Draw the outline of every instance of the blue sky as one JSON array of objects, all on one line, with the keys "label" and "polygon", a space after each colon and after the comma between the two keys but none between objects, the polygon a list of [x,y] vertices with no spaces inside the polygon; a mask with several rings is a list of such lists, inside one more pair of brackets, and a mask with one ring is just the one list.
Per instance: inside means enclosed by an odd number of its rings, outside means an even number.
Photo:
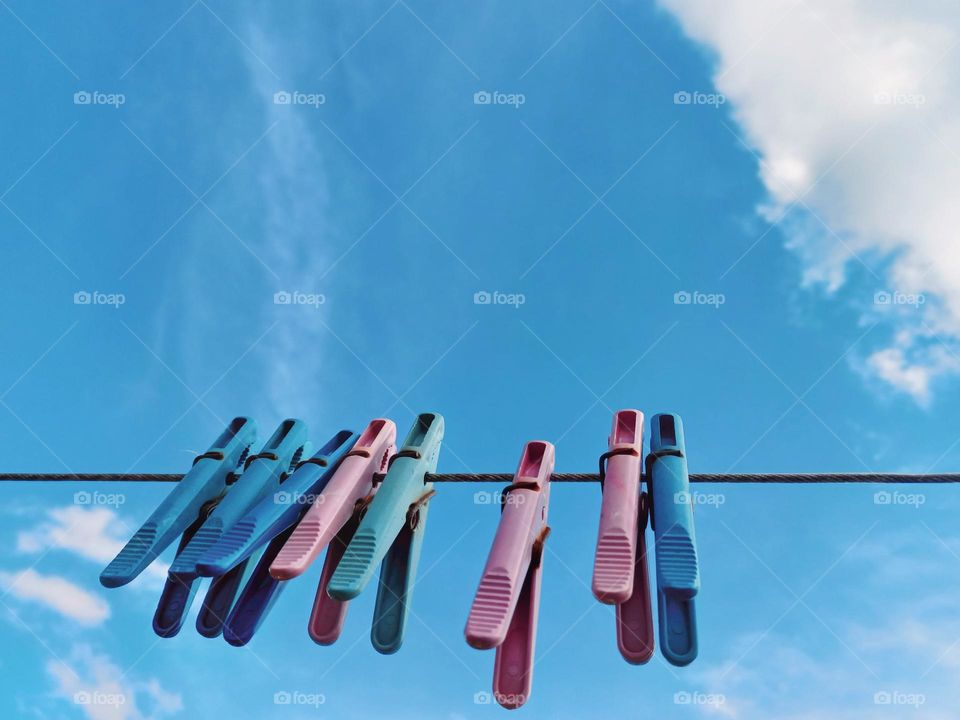
[{"label": "blue sky", "polygon": [[[563,1],[550,6],[414,1],[263,6],[198,0],[143,7],[116,2],[48,7],[8,0],[0,8],[0,38],[10,61],[2,77],[0,227],[6,263],[0,421],[7,471],[183,471],[234,414],[256,416],[264,439],[284,416],[306,419],[316,441],[387,415],[405,432],[418,412],[439,411],[447,418],[442,471],[508,471],[531,438],[555,442],[559,471],[593,471],[616,408],[682,414],[692,471],[948,471],[960,465],[956,424],[960,271],[955,257],[956,115],[956,12],[922,2],[912,9],[855,2],[732,2],[723,14],[704,2]],[[617,654],[612,610],[593,601],[589,588],[600,500],[596,487],[561,487],[552,496],[533,699],[521,712],[530,717],[598,717],[638,711],[681,717],[818,718],[953,717],[960,652],[958,503],[950,489],[903,489],[877,500],[875,487],[704,487],[696,522],[702,563],[699,660],[682,671],[656,660],[631,668]],[[499,515],[465,487],[441,488],[432,504],[411,628],[400,655],[381,657],[368,644],[372,592],[352,603],[343,637],[333,648],[316,647],[304,631],[320,565],[288,588],[250,647],[238,650],[188,631],[162,641],[150,629],[163,569],[117,591],[99,587],[97,573],[169,489],[158,486],[107,487],[93,505],[76,501],[77,485],[4,487],[0,711],[6,716],[111,719],[201,716],[480,718],[504,711],[473,701],[491,682],[493,655],[468,648],[461,632]],[[279,690],[324,696],[321,707],[275,705]],[[83,692],[123,698],[123,703],[83,705],[74,701]],[[504,303],[476,303],[477,293],[497,293]],[[276,304],[275,293],[297,293],[298,303]]]}]

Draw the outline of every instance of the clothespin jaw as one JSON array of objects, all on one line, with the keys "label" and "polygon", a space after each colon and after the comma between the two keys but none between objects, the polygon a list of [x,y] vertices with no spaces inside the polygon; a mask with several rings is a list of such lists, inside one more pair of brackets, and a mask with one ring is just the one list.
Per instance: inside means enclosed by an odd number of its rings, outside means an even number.
[{"label": "clothespin jaw", "polygon": [[305,422],[294,419],[284,420],[257,454],[247,457],[244,471],[230,487],[227,493],[183,550],[177,554],[169,572],[185,581],[198,576],[197,563],[207,550],[216,544],[227,530],[261,499],[276,492],[287,473],[295,467],[308,444],[308,430]]},{"label": "clothespin jaw", "polygon": [[243,461],[256,438],[256,423],[250,418],[238,417],[233,420],[208,451],[197,457],[192,467],[100,575],[100,583],[109,589],[125,585],[139,575],[173,540],[195,522],[203,506],[224,492],[229,478]]},{"label": "clothespin jaw", "polygon": [[212,579],[197,616],[196,627],[199,634],[208,638],[214,638],[221,635],[237,594],[246,584],[250,577],[255,564],[253,555],[237,565],[225,574]]},{"label": "clothespin jaw", "polygon": [[518,708],[527,701],[531,690],[535,639],[538,614],[543,543],[549,531],[547,520],[551,476],[554,468],[555,452],[553,444],[534,440],[526,445],[512,484],[505,488],[501,497],[502,515],[465,629],[467,643],[478,649],[497,648],[494,670],[494,695],[503,707]]},{"label": "clothespin jaw", "polygon": [[608,451],[600,458],[600,473],[603,494],[592,584],[593,595],[602,603],[617,604],[625,602],[630,598],[634,588],[634,572],[636,557],[638,504],[642,465],[643,443],[643,414],[637,410],[620,410],[614,415],[611,433],[608,439]]},{"label": "clothespin jaw", "polygon": [[[277,429],[259,452],[246,458],[243,474],[227,488],[226,493],[204,506],[197,521],[183,534],[154,618],[154,630],[160,637],[170,637],[178,633],[195,595],[196,561],[222,534],[224,523],[232,523],[254,502],[279,483],[280,479],[303,450],[307,442],[307,425],[300,420],[286,420]],[[229,605],[234,599],[225,593],[231,586],[235,592],[237,586],[226,583],[215,583],[208,594],[216,603]],[[210,605],[205,601],[205,610],[210,611]],[[204,622],[211,621],[205,617]]]},{"label": "clothespin jaw", "polygon": [[656,559],[661,648],[665,658],[673,664],[683,666],[695,660],[698,648],[694,597],[700,589],[700,576],[693,517],[693,503],[690,488],[681,418],[674,414],[658,414],[652,418],[650,453],[646,459],[648,483],[651,489],[656,551]]},{"label": "clothespin jaw", "polygon": [[377,565],[383,560],[371,636],[373,646],[381,653],[395,652],[401,645],[425,528],[428,498],[433,494],[432,483],[426,483],[426,474],[435,472],[444,430],[444,420],[440,414],[425,413],[419,415],[401,448],[391,459],[387,473],[329,582],[328,593],[335,600],[349,600],[359,595],[372,578]]},{"label": "clothespin jaw", "polygon": [[299,520],[336,470],[339,463],[358,437],[351,430],[341,430],[325,443],[314,456],[301,462],[293,472],[283,480],[278,491],[261,498],[224,532],[219,539],[200,556],[196,563],[197,572],[202,576],[216,577],[226,573]]},{"label": "clothespin jaw", "polygon": [[270,567],[270,574],[277,579],[290,579],[302,574],[352,517],[357,502],[371,493],[374,473],[385,472],[389,459],[396,450],[396,426],[391,420],[379,418],[370,422],[352,449],[346,455],[332,477],[300,521],[290,538]]},{"label": "clothespin jaw", "polygon": [[655,644],[645,534],[649,512],[649,502],[647,493],[642,493],[640,497],[637,527],[635,555],[635,565],[632,594],[629,599],[616,605],[617,637],[618,648],[624,660],[635,665],[646,664],[654,654]]}]

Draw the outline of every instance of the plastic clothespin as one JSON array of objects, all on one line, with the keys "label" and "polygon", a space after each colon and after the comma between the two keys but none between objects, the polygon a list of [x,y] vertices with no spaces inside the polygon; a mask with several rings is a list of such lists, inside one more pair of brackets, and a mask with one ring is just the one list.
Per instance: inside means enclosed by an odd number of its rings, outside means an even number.
[{"label": "plastic clothespin", "polygon": [[621,410],[615,414],[611,433],[608,439],[608,451],[600,457],[600,475],[603,494],[592,584],[593,595],[601,602],[609,604],[623,603],[631,597],[634,583],[634,567],[636,560],[637,523],[643,451],[643,414],[636,410]]},{"label": "plastic clothespin", "polygon": [[592,587],[595,597],[602,602],[617,605],[616,615],[618,647],[623,657],[632,664],[642,664],[649,660],[654,650],[653,625],[645,544],[646,502],[640,491],[643,450],[643,414],[637,410],[621,410],[615,414],[607,452],[600,457],[600,475],[603,494]]},{"label": "plastic clothespin", "polygon": [[303,517],[270,567],[270,574],[277,579],[286,580],[302,574],[326,546],[327,551],[308,625],[308,633],[315,642],[325,645],[334,643],[341,633],[348,606],[348,602],[332,599],[327,592],[329,581],[358,526],[360,519],[375,491],[373,484],[374,473],[385,471],[389,460],[396,451],[396,425],[388,419],[374,419],[366,428],[352,450],[347,454],[334,475]]},{"label": "plastic clothespin", "polygon": [[269,572],[270,566],[293,531],[292,525],[270,541],[236,600],[223,626],[223,637],[232,646],[242,646],[249,643],[284,588],[287,582],[273,578]]},{"label": "plastic clothespin", "polygon": [[664,657],[674,665],[684,666],[696,659],[698,648],[694,597],[700,589],[700,576],[694,528],[693,511],[681,418],[674,414],[657,414],[652,418],[650,452],[646,459],[648,484],[651,488],[653,521],[655,535],[660,643]]},{"label": "plastic clothespin", "polygon": [[[195,524],[185,532],[172,565],[154,617],[153,629],[160,637],[172,637],[178,633],[193,599],[197,576],[196,563],[203,553],[219,539],[223,532],[260,498],[276,489],[287,471],[297,462],[307,444],[307,425],[300,420],[288,419],[280,425],[258,453],[247,457],[242,475],[228,487],[226,493],[208,507]],[[240,583],[213,583],[204,602],[202,622],[197,626],[203,635],[214,636],[219,633],[225,613],[210,617],[216,607],[222,612],[223,605],[228,609]]]},{"label": "plastic clothespin", "polygon": [[371,493],[374,473],[383,471],[396,447],[396,425],[389,419],[376,419],[370,422],[352,449],[345,456],[333,476],[300,521],[290,538],[271,566],[270,573],[275,578],[285,580],[301,575],[349,520],[357,502]]},{"label": "plastic clothespin", "polygon": [[635,563],[632,594],[629,599],[616,605],[617,638],[618,648],[623,658],[632,664],[638,665],[648,662],[653,655],[655,647],[652,606],[651,599],[645,535],[649,512],[649,499],[647,493],[642,493],[640,497],[636,536]]},{"label": "plastic clothespin", "polygon": [[175,538],[186,530],[198,519],[201,509],[209,502],[222,495],[226,488],[228,480],[243,461],[256,438],[256,423],[249,418],[236,417],[207,452],[195,458],[193,466],[99,576],[101,584],[109,588],[125,585],[138,576]]},{"label": "plastic clothespin", "polygon": [[555,450],[552,444],[540,441],[526,443],[513,483],[502,491],[502,515],[464,632],[469,645],[479,649],[496,648],[493,689],[498,703],[510,710],[522,706],[530,696],[542,566],[542,547],[548,533],[547,518],[551,476],[554,468]]},{"label": "plastic clothespin", "polygon": [[349,430],[341,430],[325,443],[314,456],[299,463],[295,471],[283,480],[278,491],[259,500],[221,535],[217,542],[205,551],[196,563],[197,571],[201,576],[222,576],[248,558],[259,548],[265,545],[299,520],[317,495],[333,475],[339,463],[357,438],[356,434]]},{"label": "plastic clothespin", "polygon": [[444,429],[443,416],[433,413],[420,414],[399,451],[391,458],[387,473],[329,582],[328,593],[333,599],[343,601],[352,599],[359,595],[372,578],[376,566],[382,561],[371,638],[374,648],[385,655],[396,652],[401,646],[425,529],[429,499],[434,493],[432,483],[426,482],[426,474],[435,472]]}]

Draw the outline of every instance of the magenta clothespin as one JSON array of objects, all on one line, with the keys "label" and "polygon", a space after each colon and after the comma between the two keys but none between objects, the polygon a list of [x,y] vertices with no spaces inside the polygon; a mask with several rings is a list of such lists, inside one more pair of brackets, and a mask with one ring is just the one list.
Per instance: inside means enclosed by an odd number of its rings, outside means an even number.
[{"label": "magenta clothespin", "polygon": [[526,444],[513,483],[505,488],[501,496],[502,515],[465,629],[467,643],[478,649],[496,648],[493,689],[499,705],[512,709],[523,706],[531,692],[535,640],[538,615],[543,545],[549,530],[547,519],[550,483],[555,457],[554,446],[548,442],[533,441]]},{"label": "magenta clothespin", "polygon": [[593,593],[599,601],[609,604],[623,603],[632,596],[636,550],[638,507],[642,465],[643,441],[643,414],[637,410],[620,410],[614,415],[612,431],[608,439],[608,451],[600,457],[601,486],[603,495],[592,585]]},{"label": "magenta clothespin", "polygon": [[645,534],[649,512],[648,493],[641,493],[640,498],[637,525],[635,566],[634,570],[632,594],[629,599],[617,605],[616,612],[618,648],[623,658],[632,664],[638,665],[648,662],[653,655],[655,647],[655,640],[649,577],[645,538]]},{"label": "magenta clothespin", "polygon": [[332,599],[326,592],[327,585],[358,525],[359,517],[374,492],[373,476],[386,470],[389,459],[396,452],[396,425],[389,419],[375,419],[369,423],[354,447],[344,458],[334,475],[306,513],[269,568],[274,579],[289,580],[303,573],[326,546],[327,552],[308,626],[309,635],[319,644],[332,644],[340,635],[349,602]]}]

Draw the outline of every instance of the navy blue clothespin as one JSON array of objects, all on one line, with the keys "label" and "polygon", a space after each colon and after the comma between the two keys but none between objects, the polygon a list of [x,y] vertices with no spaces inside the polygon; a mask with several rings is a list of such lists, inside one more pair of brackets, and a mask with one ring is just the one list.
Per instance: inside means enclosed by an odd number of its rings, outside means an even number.
[{"label": "navy blue clothespin", "polygon": [[340,461],[347,453],[358,438],[357,434],[349,430],[341,430],[322,446],[314,456],[299,463],[298,467],[282,482],[278,491],[261,499],[245,512],[196,562],[197,572],[202,576],[218,577],[228,572],[289,527],[296,524],[334,473]]},{"label": "navy blue clothespin", "polygon": [[652,513],[655,536],[660,645],[664,656],[673,665],[685,666],[697,657],[698,645],[694,598],[700,589],[700,574],[694,528],[693,510],[681,418],[674,414],[658,414],[652,417],[650,451],[646,458],[647,480],[652,500]]},{"label": "navy blue clothespin", "polygon": [[[168,572],[168,578],[154,617],[154,630],[160,637],[172,637],[178,633],[194,596],[198,574],[196,568],[196,560],[221,537],[225,527],[230,526],[261,498],[275,491],[286,474],[299,459],[307,444],[307,425],[300,420],[288,419],[279,426],[257,454],[247,457],[242,475],[228,487],[226,494],[210,505],[194,525],[184,535],[173,563]],[[206,636],[216,636],[226,614],[210,616],[226,604],[228,609],[245,569],[240,568],[238,573],[241,577],[231,576],[236,582],[211,583],[198,629]]]},{"label": "navy blue clothespin", "polygon": [[244,460],[256,437],[256,423],[249,418],[236,417],[209,450],[196,458],[192,467],[100,575],[100,583],[109,589],[125,585],[138,576],[178,536],[196,522],[203,507],[223,494],[229,479]]},{"label": "navy blue clothespin", "polygon": [[385,655],[396,652],[401,646],[425,529],[429,499],[434,493],[432,483],[426,482],[426,475],[435,472],[444,429],[443,416],[433,413],[420,414],[399,451],[391,458],[388,471],[328,584],[328,594],[335,600],[347,601],[359,595],[372,578],[377,565],[382,562],[371,637],[374,648]]}]

